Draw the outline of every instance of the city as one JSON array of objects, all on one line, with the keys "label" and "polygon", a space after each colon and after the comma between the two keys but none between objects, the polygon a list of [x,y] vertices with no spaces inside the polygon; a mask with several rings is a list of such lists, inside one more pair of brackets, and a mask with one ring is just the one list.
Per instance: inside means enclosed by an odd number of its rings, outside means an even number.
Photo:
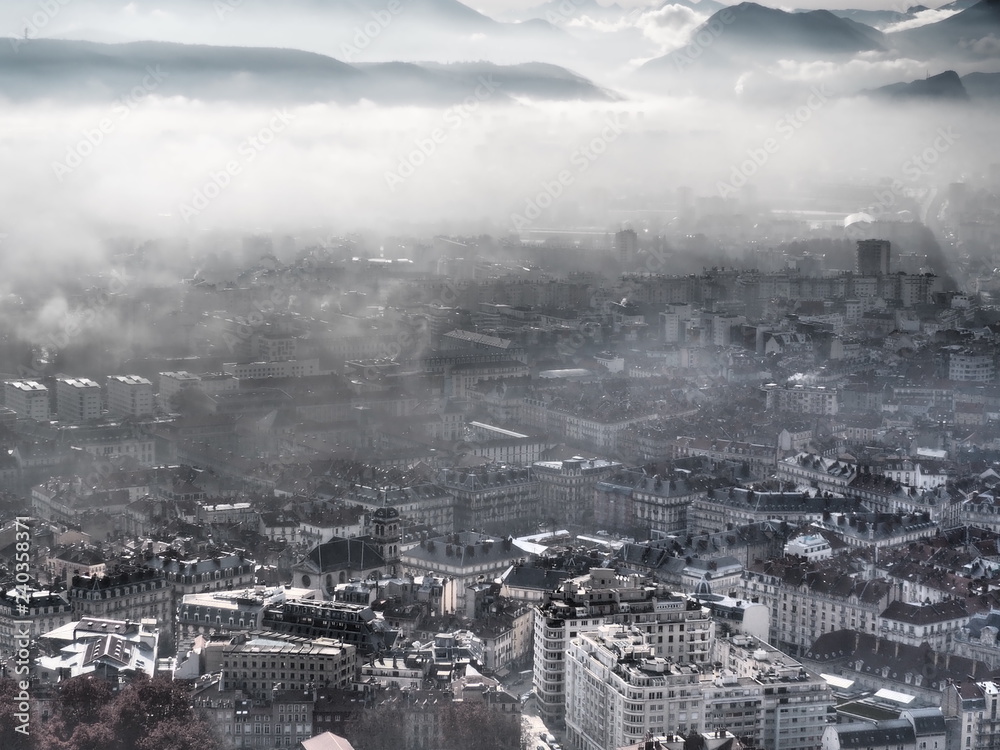
[{"label": "city", "polygon": [[959,0],[933,8],[859,0],[858,7],[776,7],[711,0],[177,0],[11,1],[0,4],[0,417],[0,750],[995,750],[1000,747],[1000,165],[1000,6],[996,0]]}]

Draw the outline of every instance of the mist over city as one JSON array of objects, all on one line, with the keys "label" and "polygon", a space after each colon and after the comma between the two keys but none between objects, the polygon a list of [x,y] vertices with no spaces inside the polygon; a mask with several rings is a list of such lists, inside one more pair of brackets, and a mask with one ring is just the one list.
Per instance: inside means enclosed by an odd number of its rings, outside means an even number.
[{"label": "mist over city", "polygon": [[811,0],[799,6],[693,0],[177,0],[4,0],[0,7],[0,742],[2,750],[842,750],[987,750],[1000,744],[1000,305],[1000,2],[959,0],[942,5]]}]

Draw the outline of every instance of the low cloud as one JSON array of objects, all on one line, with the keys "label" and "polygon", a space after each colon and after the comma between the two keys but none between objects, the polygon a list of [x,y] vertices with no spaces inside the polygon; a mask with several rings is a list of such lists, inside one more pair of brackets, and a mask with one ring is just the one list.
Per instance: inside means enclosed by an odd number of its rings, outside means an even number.
[{"label": "low cloud", "polygon": [[888,25],[881,30],[886,33],[891,33],[903,31],[916,28],[941,21],[954,15],[960,12],[959,10],[928,9],[919,12],[911,19]]}]

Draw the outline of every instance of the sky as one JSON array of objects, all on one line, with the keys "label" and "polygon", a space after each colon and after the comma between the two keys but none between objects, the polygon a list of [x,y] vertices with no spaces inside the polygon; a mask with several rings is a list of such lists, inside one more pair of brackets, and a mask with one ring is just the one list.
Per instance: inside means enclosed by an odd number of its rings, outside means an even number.
[{"label": "sky", "polygon": [[[802,0],[792,5],[785,2],[761,2],[760,4],[787,9],[844,9],[885,10],[902,10],[921,3],[916,1],[898,0],[894,2],[886,2],[886,0]],[[539,5],[538,0],[472,0],[466,4],[487,15],[492,16],[531,8]],[[642,7],[656,7],[666,3],[662,2],[643,0],[622,0],[618,4],[625,8]],[[945,4],[938,2],[924,3],[928,8],[935,8]],[[599,4],[606,6],[612,3],[599,0]]]}]

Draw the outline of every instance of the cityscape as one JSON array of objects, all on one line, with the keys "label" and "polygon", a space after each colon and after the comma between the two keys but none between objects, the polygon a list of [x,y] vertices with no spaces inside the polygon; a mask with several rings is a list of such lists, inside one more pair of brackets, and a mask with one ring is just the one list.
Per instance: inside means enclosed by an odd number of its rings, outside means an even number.
[{"label": "cityscape", "polygon": [[1000,748],[1000,497],[1000,8],[995,0],[961,0],[939,7],[787,8],[697,0],[659,2],[390,0],[182,1],[10,0],[0,15],[0,381],[0,750],[988,750]]}]

